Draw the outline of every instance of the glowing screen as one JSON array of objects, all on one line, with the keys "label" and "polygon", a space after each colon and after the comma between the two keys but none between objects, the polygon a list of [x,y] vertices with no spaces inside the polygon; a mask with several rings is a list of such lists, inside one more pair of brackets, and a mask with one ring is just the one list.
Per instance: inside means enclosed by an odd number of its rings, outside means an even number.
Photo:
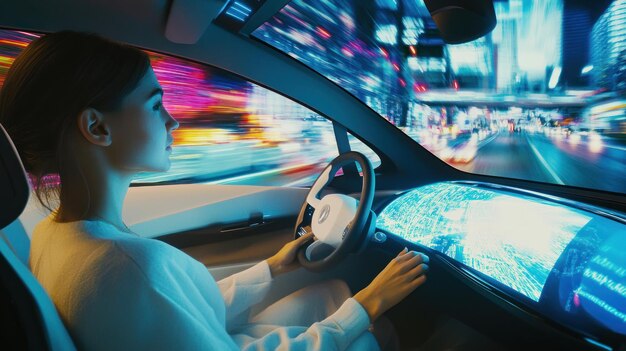
[{"label": "glowing screen", "polygon": [[534,300],[538,301],[547,278],[556,261],[577,232],[589,221],[590,217],[563,207],[545,202],[536,201],[463,185],[439,183],[414,190],[402,196],[385,208],[377,220],[379,227],[401,236],[407,240],[418,243],[443,253],[460,262],[489,276]]},{"label": "glowing screen", "polygon": [[[463,184],[449,183],[437,183],[415,189],[397,198],[384,209],[378,218],[377,226],[410,241],[440,252],[538,302],[539,310],[545,309],[551,317],[586,330],[589,324],[598,324],[620,334],[626,334],[626,224],[596,214],[538,198]],[[555,310],[561,311],[558,316],[553,315]]]},{"label": "glowing screen", "polygon": [[556,291],[552,295],[562,309],[575,320],[582,320],[591,318],[611,330],[626,335],[626,229],[624,225],[596,215],[595,218],[576,235],[554,269],[554,287]]},{"label": "glowing screen", "polygon": [[626,334],[626,244],[623,236],[619,238],[616,236],[603,245],[599,253],[593,257],[583,273],[580,286],[575,292],[576,299],[587,312],[604,322],[612,329],[622,334]]}]

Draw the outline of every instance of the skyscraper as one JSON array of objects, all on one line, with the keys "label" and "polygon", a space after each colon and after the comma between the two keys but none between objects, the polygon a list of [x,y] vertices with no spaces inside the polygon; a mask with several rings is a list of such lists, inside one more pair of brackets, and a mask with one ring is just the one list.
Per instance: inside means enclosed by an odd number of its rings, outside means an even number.
[{"label": "skyscraper", "polygon": [[[611,90],[615,89],[617,83],[616,78],[620,66],[625,65],[620,63],[620,53],[626,49],[626,0],[615,0],[600,17],[594,26],[592,30],[590,42],[591,52],[591,62],[593,66],[592,75],[594,84],[600,87],[604,87]],[[622,54],[622,61],[625,57]]]},{"label": "skyscraper", "polygon": [[496,79],[496,87],[499,92],[512,92],[516,76],[519,70],[517,61],[518,51],[517,39],[518,33],[517,24],[522,15],[522,0],[513,0],[506,2],[495,2],[496,17],[498,18],[498,23],[493,32],[494,60]]},{"label": "skyscraper", "polygon": [[543,1],[523,0],[508,0],[494,3],[498,23],[493,32],[494,55],[496,66],[496,82],[497,90],[503,92],[511,92],[522,88],[523,82],[527,83],[529,89],[542,91],[547,87],[546,76],[546,69],[551,70],[561,65],[562,27],[563,0],[547,0]]}]

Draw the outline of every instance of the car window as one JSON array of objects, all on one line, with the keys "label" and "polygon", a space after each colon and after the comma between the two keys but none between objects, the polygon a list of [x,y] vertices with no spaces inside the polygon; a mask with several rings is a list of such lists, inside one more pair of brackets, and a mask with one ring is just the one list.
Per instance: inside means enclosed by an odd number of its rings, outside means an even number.
[{"label": "car window", "polygon": [[369,147],[359,139],[354,136],[350,133],[348,133],[348,138],[351,150],[360,152],[364,154],[371,161],[373,168],[378,167],[381,163],[380,157]]},{"label": "car window", "polygon": [[[160,173],[142,173],[133,180],[133,185],[142,185],[172,183],[205,183],[283,186],[306,186],[311,184],[328,162],[338,155],[332,122],[311,110],[277,93],[222,70],[206,65],[154,52],[148,52],[154,71],[164,90],[163,104],[181,125],[174,133],[174,145],[171,157],[172,165],[169,171]],[[29,42],[39,35],[20,31],[0,30],[0,87],[13,60]],[[375,166],[381,161],[370,148],[351,135],[351,145],[370,156]]]},{"label": "car window", "polygon": [[342,87],[438,157],[458,169],[469,172],[626,193],[626,184],[623,180],[626,165],[626,1],[546,1],[514,0],[494,2],[498,24],[490,34],[471,42],[457,45],[445,44],[422,0],[375,0],[367,1],[323,0],[317,1],[293,0],[268,21],[253,32],[252,36],[295,58]]}]

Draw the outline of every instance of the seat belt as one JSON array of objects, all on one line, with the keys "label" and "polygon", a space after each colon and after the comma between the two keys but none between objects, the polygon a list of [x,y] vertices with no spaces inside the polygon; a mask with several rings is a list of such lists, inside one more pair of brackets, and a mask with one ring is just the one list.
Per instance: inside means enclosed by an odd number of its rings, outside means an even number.
[{"label": "seat belt", "polygon": [[0,238],[2,238],[5,242],[9,248],[13,253],[16,257],[20,257],[19,256],[17,252],[6,235],[3,230],[0,230]]}]

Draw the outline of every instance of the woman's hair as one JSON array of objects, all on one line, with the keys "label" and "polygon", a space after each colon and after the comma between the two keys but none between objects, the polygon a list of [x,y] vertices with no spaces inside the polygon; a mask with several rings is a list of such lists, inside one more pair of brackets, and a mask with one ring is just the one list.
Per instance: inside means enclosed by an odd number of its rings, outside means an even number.
[{"label": "woman's hair", "polygon": [[[95,34],[65,31],[44,35],[33,41],[15,60],[8,72],[3,86],[0,90],[0,121],[13,141],[26,170],[29,174],[39,202],[52,212],[50,198],[58,198],[62,190],[63,158],[63,142],[67,129],[77,127],[77,118],[84,109],[93,108],[103,112],[115,111],[120,108],[125,97],[135,88],[150,66],[148,55],[141,50],[105,39]],[[46,176],[56,174],[61,175],[60,184],[50,184]]]}]

